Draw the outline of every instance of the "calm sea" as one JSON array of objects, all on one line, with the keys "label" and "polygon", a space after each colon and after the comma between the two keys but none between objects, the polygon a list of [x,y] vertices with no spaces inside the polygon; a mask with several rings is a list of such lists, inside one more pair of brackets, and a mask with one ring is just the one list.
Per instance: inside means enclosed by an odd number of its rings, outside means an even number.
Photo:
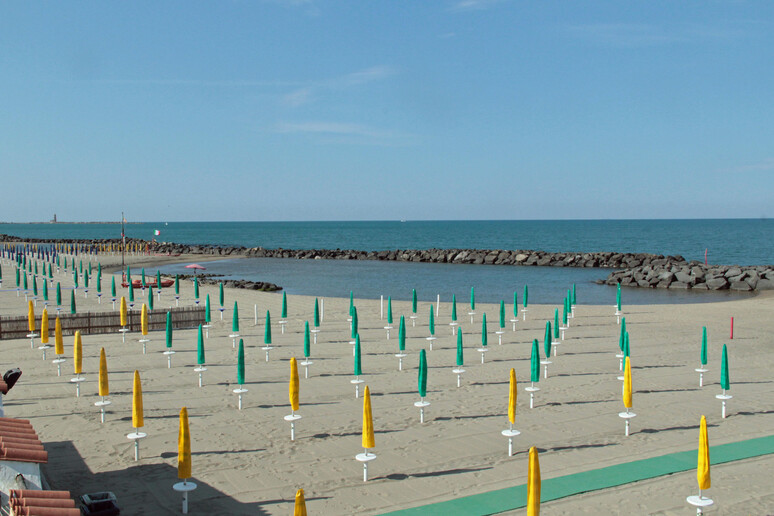
[{"label": "calm sea", "polygon": [[[709,263],[751,265],[774,263],[774,219],[706,219],[699,220],[429,221],[285,222],[148,222],[126,225],[126,236],[147,239],[154,238],[154,229],[161,232],[157,240],[191,244],[299,249],[319,248],[372,250],[445,248],[528,249],[551,251],[606,251],[659,253],[703,261],[706,248]],[[267,281],[283,286],[288,292],[324,296],[348,296],[351,289],[358,297],[377,298],[381,295],[407,300],[413,287],[425,301],[433,300],[437,294],[449,299],[454,292],[462,303],[469,298],[470,287],[476,287],[477,299],[483,302],[510,301],[517,290],[520,299],[524,284],[529,284],[531,303],[560,303],[571,283],[578,284],[578,303],[614,303],[615,288],[593,284],[595,280],[605,278],[609,271],[601,269],[515,267],[351,261],[244,259],[207,263],[208,272],[234,278]],[[35,238],[116,238],[120,236],[120,224],[0,224],[0,233]],[[740,297],[744,294],[624,289],[625,301],[632,304],[657,303],[704,302]],[[183,272],[170,265],[163,272]]]}]

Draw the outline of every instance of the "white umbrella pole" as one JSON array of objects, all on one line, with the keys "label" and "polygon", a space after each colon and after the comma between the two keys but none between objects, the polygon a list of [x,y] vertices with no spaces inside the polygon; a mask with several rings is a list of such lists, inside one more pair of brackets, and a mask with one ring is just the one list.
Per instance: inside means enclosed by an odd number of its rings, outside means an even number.
[{"label": "white umbrella pole", "polygon": [[323,322],[324,320],[324,298],[321,298],[320,303],[320,321]]},{"label": "white umbrella pole", "polygon": [[380,320],[383,320],[384,316],[384,302],[383,295],[380,295]]}]

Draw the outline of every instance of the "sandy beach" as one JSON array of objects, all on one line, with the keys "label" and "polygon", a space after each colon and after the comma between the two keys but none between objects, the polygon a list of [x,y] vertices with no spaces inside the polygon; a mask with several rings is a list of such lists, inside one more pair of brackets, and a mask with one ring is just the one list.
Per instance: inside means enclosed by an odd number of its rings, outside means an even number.
[{"label": "sandy beach", "polygon": [[[164,354],[164,332],[152,332],[145,356],[136,334],[128,334],[124,345],[119,334],[83,336],[85,382],[79,399],[71,382],[73,337],[65,337],[65,362],[58,378],[51,349],[45,363],[27,339],[2,341],[5,370],[20,366],[24,375],[4,401],[6,416],[29,419],[50,455],[44,472],[51,488],[70,490],[74,495],[107,490],[115,493],[123,514],[177,514],[181,498],[170,488],[176,480],[178,413],[182,406],[189,408],[194,480],[199,486],[190,497],[190,514],[290,514],[297,488],[305,489],[309,514],[375,514],[442,501],[526,483],[528,447],[539,447],[543,480],[669,453],[697,449],[699,416],[706,415],[711,446],[770,435],[774,420],[774,356],[769,338],[774,331],[774,295],[766,293],[744,300],[697,304],[622,306],[630,335],[634,401],[631,436],[625,437],[618,364],[618,326],[614,313],[615,289],[611,287],[609,306],[585,306],[580,284],[576,314],[530,410],[528,387],[531,341],[537,337],[542,351],[546,320],[553,320],[555,306],[532,305],[514,333],[508,321],[499,346],[497,337],[499,305],[478,304],[471,324],[467,302],[457,303],[465,350],[465,371],[458,389],[454,372],[456,341],[450,328],[450,299],[441,300],[433,352],[428,350],[429,380],[425,424],[419,422],[417,371],[419,349],[427,349],[429,303],[420,302],[415,327],[410,323],[411,303],[393,302],[394,326],[388,341],[378,299],[356,299],[363,354],[363,379],[372,392],[377,459],[369,464],[369,481],[364,484],[360,465],[362,398],[355,399],[347,299],[326,298],[319,340],[312,347],[308,379],[301,366],[300,406],[295,442],[290,441],[288,386],[290,357],[302,358],[304,321],[312,321],[314,296],[288,296],[288,322],[283,335],[278,324],[282,294],[226,288],[223,321],[218,313],[218,285],[201,286],[201,299],[211,294],[213,324],[206,342],[207,369],[200,389],[196,372],[196,329],[175,331],[171,369]],[[543,514],[693,514],[684,497],[697,493],[695,472],[691,471],[544,503]],[[708,495],[715,500],[715,514],[765,514],[774,508],[773,455],[715,466]],[[236,408],[236,354],[230,337],[233,302],[238,302],[247,363],[243,411]],[[131,433],[132,374],[136,368],[142,377],[147,437],[140,444],[140,460],[135,463]],[[500,432],[507,428],[508,374],[515,367],[519,390],[514,457],[507,456],[507,440]],[[26,315],[26,304],[13,288],[12,267],[4,260],[0,307],[2,315]],[[112,402],[103,425],[96,407],[99,351],[106,349]],[[726,420],[721,418],[719,375],[722,344],[728,344],[732,395]],[[702,388],[697,384],[702,325],[709,333],[709,370]],[[110,310],[109,296],[98,306],[93,285],[87,298],[78,292],[78,311]],[[398,371],[398,320],[407,316],[407,355]],[[266,310],[272,313],[272,347],[268,363],[263,348]],[[481,316],[487,313],[489,350],[481,364]],[[180,307],[194,304],[192,283],[181,283]],[[172,289],[165,289],[155,304],[156,311],[175,305]],[[140,264],[169,262],[169,258],[130,257],[134,277]],[[70,287],[73,275],[61,273],[54,278]],[[121,258],[100,257],[106,271]],[[735,319],[734,340],[729,339],[730,317]],[[110,279],[107,273],[101,285],[109,295]],[[174,260],[196,262],[202,258],[181,256]],[[506,320],[512,316],[512,306],[506,304]],[[69,309],[69,291],[62,301]]]}]

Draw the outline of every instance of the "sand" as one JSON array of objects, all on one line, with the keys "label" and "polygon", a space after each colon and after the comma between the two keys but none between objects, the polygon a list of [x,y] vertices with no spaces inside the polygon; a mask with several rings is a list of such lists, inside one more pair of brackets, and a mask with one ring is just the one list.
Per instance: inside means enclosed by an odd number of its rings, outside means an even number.
[{"label": "sand", "polygon": [[[51,487],[79,494],[113,490],[125,514],[172,514],[180,511],[180,497],[170,489],[175,482],[179,409],[189,407],[194,481],[200,486],[190,497],[191,514],[291,514],[296,488],[305,488],[309,514],[375,514],[526,483],[528,447],[539,447],[543,479],[697,447],[699,416],[707,415],[711,445],[769,435],[774,422],[771,339],[774,296],[765,294],[731,302],[623,307],[631,340],[635,413],[631,436],[625,438],[617,353],[619,327],[613,314],[614,288],[609,306],[583,305],[583,287],[579,284],[577,312],[530,410],[527,386],[532,338],[542,341],[546,320],[553,319],[554,306],[530,305],[526,321],[518,323],[516,333],[507,322],[502,347],[497,342],[498,305],[479,304],[471,325],[466,302],[457,304],[465,344],[465,370],[459,389],[453,372],[457,342],[450,329],[450,303],[442,303],[436,322],[437,341],[428,356],[429,372],[426,422],[420,425],[417,388],[418,351],[427,347],[429,302],[420,302],[416,327],[410,326],[410,302],[394,302],[395,328],[387,341],[378,300],[356,299],[363,350],[363,377],[372,393],[377,459],[370,463],[369,482],[363,483],[360,462],[362,400],[354,397],[352,347],[349,343],[348,299],[324,299],[324,318],[307,379],[301,367],[301,404],[295,442],[290,442],[288,386],[290,357],[302,358],[303,322],[312,319],[314,297],[288,296],[288,327],[283,335],[278,324],[282,294],[227,289],[223,322],[219,319],[217,285],[201,287],[201,297],[211,294],[214,324],[206,343],[207,365],[202,389],[196,382],[196,330],[175,331],[172,369],[167,369],[163,332],[153,332],[144,356],[136,334],[129,334],[124,345],[119,335],[85,335],[82,395],[77,399],[72,383],[72,337],[66,338],[63,377],[57,377],[51,349],[46,363],[26,339],[2,341],[4,365],[24,370],[21,380],[4,401],[6,416],[30,419],[50,454],[44,470]],[[543,514],[690,514],[685,498],[697,490],[693,471],[544,503]],[[774,486],[770,480],[774,456],[714,466],[709,495],[717,501],[716,514],[762,513],[774,506]],[[135,368],[142,376],[147,438],[140,444],[140,461],[135,462],[131,440],[131,385]],[[233,301],[239,301],[241,334],[246,346],[247,368],[243,411],[236,408],[236,354],[230,338]],[[507,457],[507,439],[499,433],[507,427],[508,373],[513,366],[520,381],[514,457]],[[103,425],[96,407],[99,348],[106,348],[112,401]],[[721,419],[718,395],[721,347],[729,344],[731,387],[728,418]],[[27,307],[12,289],[12,268],[4,262],[0,314],[23,315]],[[703,389],[698,387],[698,365],[702,325],[709,333],[709,369]],[[407,317],[407,351],[403,371],[398,371],[398,318]],[[268,363],[262,349],[266,311],[271,310],[273,346]],[[489,348],[482,366],[479,353],[482,313],[488,314]],[[92,289],[87,300],[78,294],[78,311],[110,309],[109,301],[98,306]],[[181,306],[193,304],[193,288],[188,281],[181,288]],[[175,304],[171,288],[155,304],[158,311]],[[729,340],[729,317],[735,316],[735,339]],[[147,258],[133,257],[133,272]],[[69,286],[71,273],[57,278]],[[199,257],[179,257],[179,261],[200,261]]]}]

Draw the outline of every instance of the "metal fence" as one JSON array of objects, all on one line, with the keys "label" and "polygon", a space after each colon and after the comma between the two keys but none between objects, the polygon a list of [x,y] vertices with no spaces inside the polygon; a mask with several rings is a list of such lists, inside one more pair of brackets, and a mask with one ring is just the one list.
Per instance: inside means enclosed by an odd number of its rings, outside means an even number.
[{"label": "metal fence", "polygon": [[[108,311],[110,312],[59,313],[63,335],[72,335],[79,330],[82,335],[94,334],[115,333],[121,328],[119,311]],[[166,328],[167,311],[171,313],[172,325],[174,329],[193,328],[205,323],[205,306],[195,306],[193,307],[172,308],[168,310],[156,310],[148,312],[148,323],[149,331],[162,330]],[[0,317],[0,340],[25,338],[29,331],[27,316]],[[132,332],[139,332],[141,328],[141,310],[132,310],[127,313],[127,328]],[[49,316],[49,333],[53,337],[55,326],[56,314],[52,312]],[[36,314],[36,333],[40,333],[41,323],[41,314]]]}]

